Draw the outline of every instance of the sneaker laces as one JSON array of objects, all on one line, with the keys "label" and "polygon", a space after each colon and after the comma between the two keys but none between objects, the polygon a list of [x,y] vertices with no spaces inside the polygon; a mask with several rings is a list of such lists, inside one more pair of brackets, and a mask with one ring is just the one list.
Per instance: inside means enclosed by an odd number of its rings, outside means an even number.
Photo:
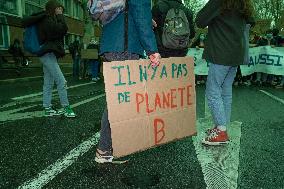
[{"label": "sneaker laces", "polygon": [[208,139],[212,139],[218,137],[218,136],[221,131],[219,129],[216,129],[212,130],[212,131],[207,137]]},{"label": "sneaker laces", "polygon": [[217,127],[213,127],[215,128],[207,129],[206,133],[209,134],[215,131],[216,129],[217,131]]}]

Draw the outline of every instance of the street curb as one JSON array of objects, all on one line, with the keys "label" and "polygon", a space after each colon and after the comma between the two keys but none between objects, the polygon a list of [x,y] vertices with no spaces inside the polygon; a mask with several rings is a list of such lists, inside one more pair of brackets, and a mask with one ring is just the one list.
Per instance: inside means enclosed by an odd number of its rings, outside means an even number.
[{"label": "street curb", "polygon": [[[7,84],[12,83],[25,81],[25,82],[29,81],[33,81],[38,80],[43,78],[43,76],[38,76],[34,77],[27,77],[12,79],[0,80],[0,84]],[[64,74],[64,76],[70,76],[73,74],[71,73],[68,73]]]}]

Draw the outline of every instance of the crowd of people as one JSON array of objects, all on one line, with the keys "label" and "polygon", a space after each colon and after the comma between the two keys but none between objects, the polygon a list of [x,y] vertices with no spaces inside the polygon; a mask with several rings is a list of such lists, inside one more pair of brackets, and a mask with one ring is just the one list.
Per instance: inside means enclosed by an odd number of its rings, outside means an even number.
[{"label": "crowd of people", "polygon": [[[82,56],[82,50],[87,49],[94,49],[98,51],[99,51],[99,39],[95,37],[91,39],[88,45],[84,45],[84,44],[80,42],[80,37],[76,38],[74,42],[69,45],[69,53],[71,54],[73,62],[73,77],[80,80],[90,80],[94,82],[96,82],[100,80],[101,79],[100,75],[100,69],[102,62],[100,56],[97,56],[97,58],[87,59],[83,57]],[[83,47],[86,46],[86,48]]]},{"label": "crowd of people", "polygon": [[[255,73],[251,75],[246,76],[242,76],[240,67],[238,66],[237,74],[234,81],[234,86],[245,86],[270,87],[274,87],[278,89],[283,89],[284,87],[284,76],[281,76],[263,73]],[[284,47],[284,37],[279,34],[279,32],[280,32],[278,28],[273,28],[275,29],[270,29],[265,32],[264,34],[260,35],[250,30],[249,42],[249,46],[250,48],[263,46],[280,47]],[[206,37],[206,33],[200,33],[198,37],[193,41],[190,47],[193,48],[199,49],[203,49],[205,45]],[[196,78],[196,83],[197,85],[206,83],[206,76],[201,76],[197,75]]]},{"label": "crowd of people", "polygon": [[[229,137],[227,133],[227,128],[231,120],[232,86],[242,84],[256,83],[257,85],[274,84],[278,87],[283,86],[283,77],[257,73],[253,76],[241,77],[238,67],[248,61],[249,43],[247,38],[247,45],[243,43],[249,35],[247,28],[254,25],[252,4],[250,0],[209,0],[206,4],[198,13],[194,22],[193,13],[189,8],[184,6],[182,0],[161,0],[151,8],[151,1],[127,0],[125,10],[103,26],[100,46],[97,40],[92,40],[87,49],[99,49],[99,53],[105,62],[113,61],[136,60],[146,56],[149,60],[149,64],[153,67],[159,66],[161,58],[186,56],[191,40],[191,48],[204,48],[203,57],[209,64],[208,76],[197,76],[197,84],[206,82],[206,98],[213,117],[214,127],[208,131],[202,143],[209,145],[219,145],[229,143]],[[38,21],[39,36],[42,46],[41,50],[38,55],[43,65],[44,76],[43,93],[43,104],[45,116],[62,115],[69,117],[77,117],[69,104],[66,87],[67,83],[58,64],[58,59],[65,55],[63,39],[68,29],[63,13],[64,7],[56,0],[49,0],[46,4],[45,11],[31,16],[24,20],[24,25],[28,26]],[[81,79],[86,78],[86,64],[91,65],[90,74],[93,82],[99,81],[100,59],[85,60],[81,58],[82,45],[77,38],[69,47],[73,62],[73,76]],[[108,117],[108,110],[106,106],[101,121],[100,141],[97,148],[95,161],[99,163],[113,162],[113,155],[110,123]],[[270,45],[274,47],[283,46],[283,39],[279,34],[279,30],[275,29],[267,31],[263,37],[255,35],[250,39],[251,47]],[[63,111],[55,110],[51,104],[52,94],[52,89],[55,82],[63,109]],[[196,34],[195,25],[200,28],[209,28],[207,33],[202,33],[193,41]],[[175,32],[179,36],[172,39],[171,32]],[[81,74],[80,65],[85,65]]]}]

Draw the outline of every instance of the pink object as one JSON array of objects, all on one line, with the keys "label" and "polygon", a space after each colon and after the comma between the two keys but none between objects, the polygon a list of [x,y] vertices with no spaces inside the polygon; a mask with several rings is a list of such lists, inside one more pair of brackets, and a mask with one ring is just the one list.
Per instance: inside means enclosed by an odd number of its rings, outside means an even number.
[{"label": "pink object", "polygon": [[159,53],[153,53],[155,54],[151,54],[149,57],[151,62],[151,66],[154,68],[158,66],[159,66],[161,57]]}]

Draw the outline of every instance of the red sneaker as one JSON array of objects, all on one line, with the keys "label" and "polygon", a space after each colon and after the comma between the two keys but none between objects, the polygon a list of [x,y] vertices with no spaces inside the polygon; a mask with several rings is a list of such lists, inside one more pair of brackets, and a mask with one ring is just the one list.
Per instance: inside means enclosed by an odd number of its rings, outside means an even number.
[{"label": "red sneaker", "polygon": [[226,131],[222,131],[217,128],[213,128],[215,129],[212,129],[210,133],[203,139],[202,143],[208,145],[218,145],[227,144],[229,143],[229,139]]}]

